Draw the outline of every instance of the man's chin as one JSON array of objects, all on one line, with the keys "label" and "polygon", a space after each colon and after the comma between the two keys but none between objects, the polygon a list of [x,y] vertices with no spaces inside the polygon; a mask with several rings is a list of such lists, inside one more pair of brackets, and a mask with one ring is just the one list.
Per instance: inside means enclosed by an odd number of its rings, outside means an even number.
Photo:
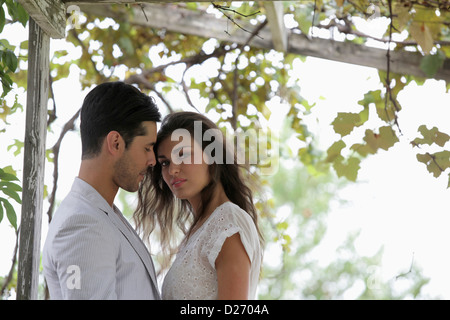
[{"label": "man's chin", "polygon": [[137,186],[127,186],[121,187],[123,190],[131,193],[134,193],[138,191],[140,186],[140,182]]}]

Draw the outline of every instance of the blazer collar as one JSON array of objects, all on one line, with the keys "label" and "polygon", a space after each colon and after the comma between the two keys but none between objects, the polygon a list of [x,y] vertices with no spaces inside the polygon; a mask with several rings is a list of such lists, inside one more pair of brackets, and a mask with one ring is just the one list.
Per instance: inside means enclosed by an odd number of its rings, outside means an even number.
[{"label": "blazer collar", "polygon": [[72,191],[79,193],[89,201],[93,205],[97,207],[106,214],[113,223],[125,237],[136,252],[144,264],[153,282],[155,297],[159,297],[156,274],[150,254],[140,238],[126,219],[114,204],[112,208],[105,199],[89,184],[83,180],[77,177],[74,182],[72,187]]},{"label": "blazer collar", "polygon": [[76,177],[72,186],[71,191],[75,192],[81,195],[89,201],[92,205],[97,207],[103,211],[107,214],[114,213],[113,209],[103,197],[99,194],[97,190],[88,183],[80,178]]}]

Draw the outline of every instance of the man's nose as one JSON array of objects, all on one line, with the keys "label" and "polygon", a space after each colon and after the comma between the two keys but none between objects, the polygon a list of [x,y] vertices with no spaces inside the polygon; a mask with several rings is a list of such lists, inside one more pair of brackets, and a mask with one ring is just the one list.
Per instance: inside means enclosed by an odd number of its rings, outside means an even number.
[{"label": "man's nose", "polygon": [[153,149],[150,153],[149,151],[149,156],[147,162],[147,166],[148,166],[152,167],[156,165],[156,157],[154,152]]}]

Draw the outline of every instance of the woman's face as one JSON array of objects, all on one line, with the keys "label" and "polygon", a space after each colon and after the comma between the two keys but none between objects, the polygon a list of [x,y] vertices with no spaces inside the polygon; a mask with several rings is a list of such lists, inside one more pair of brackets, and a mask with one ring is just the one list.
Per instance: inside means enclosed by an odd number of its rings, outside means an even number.
[{"label": "woman's face", "polygon": [[184,139],[180,142],[174,141],[169,137],[159,143],[157,153],[158,157],[157,160],[162,168],[162,175],[165,182],[177,198],[188,200],[194,208],[198,207],[199,202],[201,198],[201,192],[210,182],[209,166],[205,162],[203,158],[203,152],[200,145],[192,138]]}]

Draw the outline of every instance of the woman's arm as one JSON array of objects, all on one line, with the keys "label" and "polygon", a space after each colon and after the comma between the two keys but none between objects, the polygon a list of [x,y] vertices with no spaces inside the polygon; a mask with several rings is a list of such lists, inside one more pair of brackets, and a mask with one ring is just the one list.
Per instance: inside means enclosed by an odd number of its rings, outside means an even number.
[{"label": "woman's arm", "polygon": [[239,233],[236,233],[225,240],[221,250],[215,262],[218,281],[218,299],[223,300],[243,300],[248,299],[249,281],[251,262],[241,241]]}]

